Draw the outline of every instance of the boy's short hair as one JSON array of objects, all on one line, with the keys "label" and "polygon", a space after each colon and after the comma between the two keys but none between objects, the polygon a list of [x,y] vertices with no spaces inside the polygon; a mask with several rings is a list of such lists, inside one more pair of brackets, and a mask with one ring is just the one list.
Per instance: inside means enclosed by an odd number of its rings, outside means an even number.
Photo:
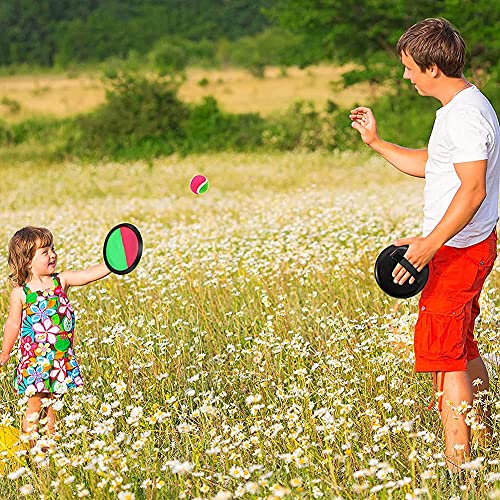
[{"label": "boy's short hair", "polygon": [[463,39],[457,30],[452,26],[450,22],[442,18],[428,18],[413,25],[405,30],[405,31],[398,41],[397,46],[397,51],[400,58],[403,53],[412,57],[423,72],[434,64],[448,77],[459,78],[463,75],[463,70],[465,62],[466,45]]}]

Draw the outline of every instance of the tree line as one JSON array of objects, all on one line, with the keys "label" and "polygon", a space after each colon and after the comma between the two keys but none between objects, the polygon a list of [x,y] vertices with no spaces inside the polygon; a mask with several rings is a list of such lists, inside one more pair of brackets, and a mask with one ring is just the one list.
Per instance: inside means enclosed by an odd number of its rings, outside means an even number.
[{"label": "tree line", "polygon": [[160,38],[174,35],[192,41],[225,39],[232,40],[264,30],[271,23],[261,10],[272,2],[265,0],[62,0],[2,0],[0,7],[0,65],[10,65],[23,63],[46,66],[75,64],[85,62],[101,61],[111,57],[127,57],[132,50],[145,55]]},{"label": "tree line", "polygon": [[[304,65],[324,60],[339,62],[356,61],[366,66],[394,56],[394,45],[404,28],[425,17],[444,16],[459,28],[468,44],[470,66],[475,72],[497,65],[500,54],[500,9],[487,0],[322,0],[85,0],[40,0],[3,0],[0,7],[0,65],[29,64],[43,66],[65,66],[106,60],[111,57],[122,58],[149,53],[159,43],[180,40],[188,46],[187,55],[193,59],[200,54],[209,62],[226,62],[220,54],[224,52],[223,42],[246,39],[250,57],[286,65],[295,64]],[[249,39],[271,28],[280,28],[255,50]]]}]

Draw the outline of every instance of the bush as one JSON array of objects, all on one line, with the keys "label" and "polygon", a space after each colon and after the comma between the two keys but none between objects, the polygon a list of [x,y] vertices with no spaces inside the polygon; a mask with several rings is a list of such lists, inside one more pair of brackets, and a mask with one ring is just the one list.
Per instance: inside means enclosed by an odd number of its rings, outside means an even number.
[{"label": "bush", "polygon": [[183,41],[185,49],[188,55],[188,65],[195,65],[199,66],[212,67],[216,64],[215,45],[213,41],[204,39],[196,41],[185,39]]},{"label": "bush", "polygon": [[249,150],[257,148],[262,145],[262,133],[265,122],[259,115],[254,113],[240,114],[223,113],[218,106],[217,100],[210,96],[204,98],[202,104],[193,107],[187,119],[183,124],[184,135],[185,139],[182,146],[183,153],[223,150]]},{"label": "bush", "polygon": [[418,94],[412,86],[403,82],[397,93],[380,97],[371,107],[376,117],[379,134],[386,140],[411,148],[426,147],[429,138],[431,133],[436,111],[441,105],[439,101],[432,98],[424,98]]},{"label": "bush", "polygon": [[4,146],[12,144],[14,141],[12,132],[9,126],[2,120],[0,120],[0,145]]},{"label": "bush", "polygon": [[74,127],[74,119],[70,118],[60,120],[49,118],[31,118],[11,125],[10,132],[11,141],[13,144],[32,143],[53,144],[64,140],[69,131]]},{"label": "bush", "polygon": [[148,158],[180,152],[184,154],[220,150],[251,150],[262,146],[262,132],[266,121],[257,114],[234,114],[221,112],[214,97],[206,97],[201,104],[188,106],[181,102],[177,96],[177,86],[171,78],[159,77],[150,80],[144,77],[121,74],[112,79],[112,88],[107,93],[107,101],[94,112],[76,119],[73,128],[67,135],[67,140],[61,153],[80,157],[95,158],[107,157],[119,160],[130,160],[140,158]]},{"label": "bush", "polygon": [[500,76],[500,64],[495,65],[497,66],[493,66],[487,70],[487,73],[484,78],[485,82],[481,89],[496,110],[500,109],[500,86],[499,82]]},{"label": "bush", "polygon": [[298,149],[312,151],[319,149],[331,149],[335,147],[334,138],[334,120],[333,109],[328,109],[325,111],[318,111],[312,102],[304,101],[296,101],[286,112],[273,115],[269,120],[263,135],[264,144],[271,149],[286,150]]},{"label": "bush", "polygon": [[7,107],[8,111],[13,114],[17,114],[21,109],[21,105],[18,101],[5,96],[0,102],[3,106]]},{"label": "bush", "polygon": [[149,53],[147,57],[149,62],[157,71],[166,73],[183,71],[185,69],[188,62],[187,51],[183,44],[177,40],[168,38],[170,39],[163,39],[156,43],[153,49]]},{"label": "bush", "polygon": [[189,65],[206,66],[213,66],[216,64],[215,55],[215,47],[213,42],[206,40],[194,41],[179,37],[165,37],[155,43],[152,49],[147,55],[147,59],[151,67],[157,71],[167,73],[174,73],[182,71]]},{"label": "bush", "polygon": [[124,150],[135,151],[140,157],[143,151],[146,156],[156,156],[160,154],[169,154],[173,152],[183,135],[181,124],[188,116],[189,110],[177,97],[177,89],[171,78],[157,77],[151,80],[144,77],[121,74],[111,81],[111,89],[107,91],[105,104],[92,113],[80,117],[77,121],[79,131],[75,133],[67,145],[67,152],[75,151],[80,156],[108,155],[120,158]]},{"label": "bush", "polygon": [[242,37],[226,47],[228,60],[231,64],[243,67],[247,69],[256,77],[263,77],[265,72],[265,67],[270,65],[287,66],[299,63],[303,61],[296,55],[301,53],[302,37],[279,28],[270,28],[254,36]]}]

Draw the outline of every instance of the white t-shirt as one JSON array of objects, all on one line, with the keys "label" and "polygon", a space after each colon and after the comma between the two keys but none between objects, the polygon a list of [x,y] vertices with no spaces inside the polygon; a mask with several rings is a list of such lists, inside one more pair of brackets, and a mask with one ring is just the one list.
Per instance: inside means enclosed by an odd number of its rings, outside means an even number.
[{"label": "white t-shirt", "polygon": [[445,244],[454,247],[466,247],[480,242],[487,238],[497,224],[498,215],[500,162],[500,132],[499,123],[495,111],[486,97],[473,85],[457,94],[449,103],[437,110],[436,117],[428,146],[428,158],[425,169],[424,212],[423,235],[427,236],[442,219],[461,183],[453,164],[487,159],[486,186],[487,195],[481,206],[467,226]]}]

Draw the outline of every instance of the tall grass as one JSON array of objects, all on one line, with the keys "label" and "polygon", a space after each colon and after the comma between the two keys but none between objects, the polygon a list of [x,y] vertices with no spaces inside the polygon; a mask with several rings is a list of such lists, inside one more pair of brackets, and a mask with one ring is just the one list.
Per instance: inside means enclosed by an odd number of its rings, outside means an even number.
[{"label": "tall grass", "polygon": [[[85,380],[84,388],[68,393],[58,414],[57,435],[49,439],[48,461],[38,446],[24,473],[0,479],[0,497],[15,500],[32,489],[36,498],[358,498],[485,498],[499,488],[498,443],[487,451],[475,444],[472,468],[461,479],[447,477],[437,413],[425,410],[432,395],[430,380],[412,372],[412,328],[416,315],[417,298],[399,303],[382,294],[372,278],[372,266],[378,252],[398,236],[419,234],[422,185],[397,173],[378,159],[358,154],[222,154],[163,159],[149,163],[24,165],[2,167],[0,246],[0,306],[5,316],[8,305],[6,249],[8,239],[16,229],[28,223],[49,226],[55,235],[60,269],[81,268],[101,260],[101,245],[109,228],[124,220],[139,226],[146,246],[140,266],[129,276],[115,276],[69,293],[78,315],[76,331],[77,354]],[[481,318],[477,330],[482,350],[498,353],[499,269],[496,265],[483,293]],[[2,395],[0,423],[17,425],[25,403],[12,393],[13,361],[0,374]],[[188,191],[190,177],[198,172],[207,175],[211,188],[199,197]],[[498,385],[492,380],[493,426],[498,434]]]}]

